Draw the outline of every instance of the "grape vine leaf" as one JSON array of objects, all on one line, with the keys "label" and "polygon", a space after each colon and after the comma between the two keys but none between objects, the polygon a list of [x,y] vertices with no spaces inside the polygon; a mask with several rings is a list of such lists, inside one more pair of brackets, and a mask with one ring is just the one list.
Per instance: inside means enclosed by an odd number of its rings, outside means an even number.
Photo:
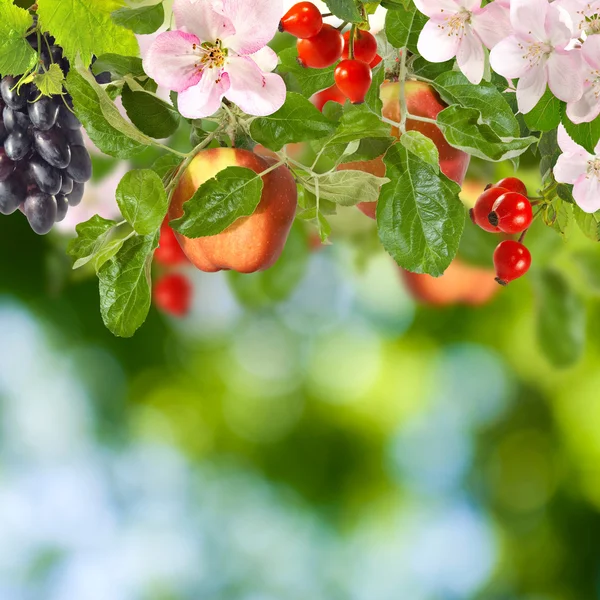
[{"label": "grape vine leaf", "polygon": [[148,235],[156,231],[160,226],[166,215],[168,207],[168,199],[160,177],[151,169],[138,169],[126,173],[121,180],[116,191],[116,200],[122,215],[139,235]]},{"label": "grape vine leaf", "polygon": [[64,54],[73,64],[79,54],[85,66],[89,66],[93,55],[97,56],[108,53],[136,56],[139,54],[139,48],[134,32],[118,25],[111,18],[112,13],[124,7],[124,0],[38,0],[38,14],[43,30],[50,31],[64,51]]},{"label": "grape vine leaf", "polygon": [[162,1],[157,4],[138,8],[122,8],[112,13],[112,19],[116,24],[131,30],[135,33],[140,35],[151,34],[158,30],[164,24],[165,15]]},{"label": "grape vine leaf", "polygon": [[57,64],[54,63],[49,66],[48,70],[42,73],[39,73],[33,76],[33,83],[35,84],[41,95],[48,96],[55,95],[59,95],[63,93],[63,85],[65,80],[63,71],[61,69]]},{"label": "grape vine leaf", "polygon": [[196,238],[215,235],[223,231],[241,217],[252,215],[260,202],[263,188],[263,182],[261,177],[251,169],[232,166],[220,171],[214,178],[210,179],[200,186],[190,200],[184,203],[184,216],[170,222],[171,227],[188,238]]},{"label": "grape vine leaf", "polygon": [[29,12],[14,5],[12,0],[0,0],[0,72],[4,75],[21,75],[35,66],[37,56],[25,38],[25,34],[33,23],[33,18]]},{"label": "grape vine leaf", "polygon": [[108,329],[115,335],[121,337],[131,337],[135,332],[145,321],[151,305],[151,279],[150,274],[153,254],[158,245],[158,232],[145,236],[135,236],[125,241],[117,253],[104,263],[98,272],[100,296],[100,307],[103,320]]},{"label": "grape vine leaf", "polygon": [[442,275],[458,251],[465,220],[465,209],[459,198],[460,187],[454,182],[399,144],[389,149],[384,159],[387,169],[387,174],[391,181],[382,188],[377,206],[377,221],[379,237],[385,249],[401,267],[416,273],[427,273],[436,277]]}]

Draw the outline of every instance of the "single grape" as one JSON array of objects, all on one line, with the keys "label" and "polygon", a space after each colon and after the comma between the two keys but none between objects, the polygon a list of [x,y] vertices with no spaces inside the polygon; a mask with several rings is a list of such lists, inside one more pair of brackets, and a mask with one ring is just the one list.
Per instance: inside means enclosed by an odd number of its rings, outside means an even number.
[{"label": "single grape", "polygon": [[12,109],[7,106],[3,110],[3,122],[8,133],[11,133],[16,130],[26,131],[30,125],[30,121],[26,114]]},{"label": "single grape", "polygon": [[75,146],[77,145],[84,146],[84,140],[81,129],[72,130],[70,129],[61,129],[68,142],[70,146]]},{"label": "single grape", "polygon": [[111,83],[112,79],[111,74],[110,72],[102,72],[95,76],[97,83],[102,84],[106,84]]},{"label": "single grape", "polygon": [[60,191],[60,194],[66,195],[70,194],[73,190],[73,186],[74,182],[72,178],[64,171],[62,173],[62,183]]},{"label": "single grape", "polygon": [[24,158],[31,148],[31,138],[27,131],[16,130],[10,133],[5,142],[4,147],[6,154],[11,160],[18,161]]},{"label": "single grape", "polygon": [[66,139],[60,134],[62,133],[59,129],[53,128],[52,130],[44,131],[34,130],[34,144],[37,151],[42,158],[51,165],[59,169],[65,169],[69,164],[71,160],[71,151]]},{"label": "single grape", "polygon": [[55,199],[57,207],[57,213],[55,222],[59,222],[63,221],[67,214],[69,208],[69,204],[67,199],[65,195],[60,194],[55,196]]},{"label": "single grape", "polygon": [[27,195],[24,205],[24,212],[28,220],[30,225],[34,232],[40,235],[45,235],[51,230],[56,220],[57,212],[57,203],[53,196],[39,192]]},{"label": "single grape", "polygon": [[0,93],[6,105],[13,109],[17,110],[26,106],[29,89],[29,85],[23,85],[19,91],[17,91],[16,86],[19,78],[9,76],[5,76],[0,83]]},{"label": "single grape", "polygon": [[71,207],[75,207],[79,205],[83,197],[85,185],[83,183],[73,182],[73,189],[71,193],[67,195],[68,202]]},{"label": "single grape", "polygon": [[71,161],[66,170],[68,175],[76,182],[83,183],[87,182],[91,178],[92,172],[92,165],[90,156],[84,146],[71,146]]},{"label": "single grape", "polygon": [[29,169],[33,180],[38,187],[40,191],[52,195],[59,193],[62,185],[62,179],[60,171],[49,164],[40,157],[36,155],[29,162]]},{"label": "single grape", "polygon": [[0,182],[5,181],[14,171],[16,166],[14,162],[7,157],[4,151],[0,149]]},{"label": "single grape", "polygon": [[27,189],[22,177],[21,177],[19,173],[13,173],[9,178],[2,182],[0,182],[0,213],[7,215],[11,214],[16,211],[25,198],[27,193]]},{"label": "single grape", "polygon": [[29,118],[34,127],[40,130],[45,131],[49,130],[55,125],[59,111],[59,101],[51,97],[42,97],[38,100],[28,105],[28,112]]},{"label": "single grape", "polygon": [[0,121],[0,145],[4,144],[5,141],[8,135],[8,132],[3,122],[4,121]]},{"label": "single grape", "polygon": [[57,121],[60,126],[65,129],[71,129],[75,130],[81,128],[82,124],[81,123],[73,112],[63,104],[60,107],[58,119]]}]

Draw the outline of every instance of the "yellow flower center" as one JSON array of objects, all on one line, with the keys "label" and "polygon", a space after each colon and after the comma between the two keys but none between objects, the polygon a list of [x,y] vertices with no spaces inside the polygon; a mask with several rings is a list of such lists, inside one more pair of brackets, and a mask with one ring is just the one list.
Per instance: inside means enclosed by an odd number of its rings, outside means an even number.
[{"label": "yellow flower center", "polygon": [[524,53],[522,58],[530,63],[531,67],[535,66],[547,58],[553,52],[553,47],[549,44],[545,42],[535,42],[526,46],[522,44],[518,44],[520,48]]},{"label": "yellow flower center", "polygon": [[596,157],[588,162],[588,168],[587,172],[588,174],[588,178],[595,177],[600,181],[600,157]]},{"label": "yellow flower center", "polygon": [[205,42],[200,45],[194,44],[193,47],[194,51],[199,55],[199,61],[194,65],[199,71],[203,71],[206,68],[212,69],[216,68],[219,69],[224,67],[228,54],[228,50],[226,48],[222,48],[222,41],[217,39],[215,43]]},{"label": "yellow flower center", "polygon": [[[471,21],[471,12],[463,8],[460,11],[446,18],[444,23],[439,25],[437,27],[446,32],[448,36],[457,36],[462,37],[465,31],[467,25],[469,25]],[[444,12],[443,8],[440,12]]]}]

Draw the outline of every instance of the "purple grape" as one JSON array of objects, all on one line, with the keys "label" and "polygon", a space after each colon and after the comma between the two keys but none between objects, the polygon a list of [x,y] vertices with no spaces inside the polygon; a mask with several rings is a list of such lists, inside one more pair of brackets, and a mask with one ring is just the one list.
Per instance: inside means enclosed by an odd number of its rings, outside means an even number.
[{"label": "purple grape", "polygon": [[60,192],[62,184],[62,179],[60,171],[50,165],[40,157],[36,155],[29,162],[29,170],[32,178],[39,190],[47,194],[53,195]]},{"label": "purple grape", "polygon": [[27,193],[27,189],[23,179],[19,173],[13,173],[9,178],[2,182],[0,182],[0,213],[7,215],[11,214],[16,211],[25,198]]},{"label": "purple grape", "polygon": [[59,169],[65,169],[69,164],[71,160],[71,150],[65,138],[61,134],[61,130],[54,128],[49,131],[42,131],[34,130],[34,144],[37,151],[42,158],[51,165]]},{"label": "purple grape", "polygon": [[69,208],[69,204],[67,199],[65,195],[60,194],[55,196],[55,200],[57,205],[57,209],[56,222],[60,222],[63,221],[67,214]]},{"label": "purple grape", "polygon": [[53,98],[47,97],[41,97],[41,98],[28,106],[28,114],[32,124],[37,129],[44,131],[51,129],[55,125],[59,111],[59,106],[58,101]]},{"label": "purple grape", "polygon": [[14,162],[7,157],[4,151],[0,149],[0,182],[5,181],[14,171],[16,166]]},{"label": "purple grape", "polygon": [[7,106],[3,110],[3,122],[8,133],[11,133],[16,130],[27,131],[30,125],[30,122],[26,114],[16,111]]},{"label": "purple grape", "polygon": [[19,91],[16,89],[18,78],[9,76],[5,76],[0,83],[0,93],[6,105],[15,110],[18,110],[26,106],[30,85],[23,85]]},{"label": "purple grape", "polygon": [[91,178],[92,172],[92,165],[90,156],[86,149],[82,146],[71,146],[71,161],[66,170],[67,174],[76,182],[83,183],[87,182]]},{"label": "purple grape", "polygon": [[60,191],[60,194],[65,195],[70,194],[73,190],[73,186],[74,182],[72,178],[68,176],[68,175],[64,170],[62,173],[62,183]]},{"label": "purple grape", "polygon": [[34,232],[40,235],[45,235],[51,230],[56,220],[57,214],[57,203],[53,196],[39,192],[28,194],[24,204],[24,212],[28,220],[30,225]]},{"label": "purple grape", "polygon": [[28,132],[19,130],[18,129],[9,134],[9,135],[5,141],[4,148],[7,156],[14,161],[18,161],[24,158],[28,153],[31,147],[31,138]]},{"label": "purple grape", "polygon": [[57,122],[62,128],[76,130],[82,127],[81,123],[73,112],[63,104],[59,110],[59,114]]},{"label": "purple grape", "polygon": [[81,183],[75,182],[73,184],[73,189],[71,193],[67,195],[68,202],[71,207],[75,207],[79,205],[83,197],[85,185]]}]

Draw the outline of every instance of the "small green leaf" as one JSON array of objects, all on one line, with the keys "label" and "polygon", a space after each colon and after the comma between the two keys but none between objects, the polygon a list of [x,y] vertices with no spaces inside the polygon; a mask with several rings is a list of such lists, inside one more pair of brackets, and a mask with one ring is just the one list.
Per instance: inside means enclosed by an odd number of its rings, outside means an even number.
[{"label": "small green leaf", "polygon": [[578,144],[585,148],[590,154],[595,154],[595,149],[600,140],[600,116],[591,122],[589,123],[575,124],[570,121],[565,112],[563,116],[562,122],[571,138]]},{"label": "small green leaf", "polygon": [[200,186],[191,199],[184,203],[184,215],[180,218],[170,222],[171,227],[188,238],[194,238],[210,236],[220,233],[235,222],[240,217],[252,215],[260,202],[263,186],[262,178],[252,170],[240,167],[228,167],[218,173],[216,177],[209,180]]},{"label": "small green leaf", "polygon": [[112,230],[117,224],[115,221],[104,219],[97,214],[87,221],[81,223],[76,226],[77,238],[71,240],[67,249],[67,253],[76,259],[73,269],[77,269],[91,261],[105,244],[109,237]]},{"label": "small green leaf", "polygon": [[25,34],[33,23],[33,18],[29,12],[14,5],[12,0],[0,0],[0,72],[4,75],[21,75],[34,67],[38,57],[25,38]]},{"label": "small green leaf", "polygon": [[[341,170],[318,176],[320,198],[334,202],[343,206],[354,206],[361,202],[370,202],[377,201],[382,186],[389,182],[388,178],[376,176],[366,172],[357,170]],[[314,179],[310,177],[299,177],[299,182],[314,195],[316,190]]]},{"label": "small green leaf", "polygon": [[124,56],[116,54],[105,54],[99,56],[92,67],[92,70],[95,75],[105,72],[110,72],[115,79],[121,79],[128,75],[135,77],[146,77],[142,64],[142,59],[131,56]]},{"label": "small green leaf", "polygon": [[382,188],[377,206],[377,221],[379,237],[385,249],[403,268],[416,273],[427,273],[437,277],[443,273],[457,253],[465,219],[465,209],[459,198],[460,187],[455,183],[397,143],[389,149],[384,160],[387,168],[387,175],[391,181]]},{"label": "small green leaf", "polygon": [[417,53],[417,44],[420,33],[428,19],[424,14],[417,10],[413,3],[405,10],[392,10],[387,12],[385,24],[385,33],[390,44],[396,48],[408,47],[412,52]]},{"label": "small green leaf", "polygon": [[168,208],[168,199],[160,177],[153,170],[147,169],[129,171],[125,174],[117,187],[116,196],[117,203],[123,216],[139,235],[148,235],[159,229],[166,215]]},{"label": "small green leaf", "polygon": [[581,299],[565,278],[559,273],[552,270],[546,270],[532,278],[537,298],[537,331],[539,346],[553,366],[562,367],[570,366],[578,360],[582,355],[585,343],[586,319],[586,309]]},{"label": "small green leaf", "polygon": [[100,307],[103,320],[107,328],[115,335],[121,337],[131,337],[135,332],[145,321],[151,305],[151,279],[150,274],[153,254],[158,245],[158,232],[151,235],[143,236],[135,236],[125,241],[117,253],[104,263],[98,272],[100,296]]},{"label": "small green leaf", "polygon": [[417,131],[407,131],[399,138],[402,145],[425,162],[429,164],[439,173],[439,152],[434,142],[429,138]]},{"label": "small green leaf", "polygon": [[528,113],[524,114],[524,119],[527,126],[530,130],[546,132],[556,129],[560,123],[563,111],[563,103],[555,97],[548,88],[545,93],[536,106]]},{"label": "small green leaf", "polygon": [[180,125],[180,116],[173,106],[149,92],[143,91],[132,91],[129,85],[124,85],[122,93],[122,102],[128,116],[134,125],[145,134],[157,139],[163,139],[172,135]]},{"label": "small green leaf", "polygon": [[165,16],[162,2],[155,5],[141,7],[132,9],[128,8],[122,8],[112,13],[112,18],[115,23],[130,30],[139,35],[150,34],[158,30],[163,24]]},{"label": "small green leaf", "polygon": [[175,171],[182,163],[182,158],[172,154],[165,154],[157,159],[152,166],[152,170],[156,172],[161,179],[173,174]]},{"label": "small green leaf", "polygon": [[372,72],[373,79],[370,87],[365,99],[365,104],[369,109],[372,112],[379,117],[382,113],[383,107],[383,103],[380,96],[380,90],[385,78],[385,71],[384,64],[380,63]]},{"label": "small green leaf", "polygon": [[328,67],[324,69],[317,69],[304,67],[298,63],[298,53],[296,47],[283,50],[279,55],[280,63],[277,70],[281,74],[290,74],[297,83],[302,93],[306,97],[310,97],[315,93],[330,87],[334,84],[334,66]]},{"label": "small green leaf", "polygon": [[364,21],[358,8],[358,3],[354,0],[324,0],[326,5],[333,14],[344,21],[347,21],[353,23],[359,23]]},{"label": "small green leaf", "polygon": [[593,213],[586,213],[574,204],[573,209],[575,220],[577,224],[586,237],[596,242],[600,241],[600,211]]},{"label": "small green leaf", "polygon": [[335,129],[335,124],[331,122],[306,99],[300,94],[288,92],[286,100],[283,106],[273,114],[267,117],[258,117],[253,120],[250,129],[251,136],[257,142],[264,145],[268,148],[278,151],[287,143],[306,141],[324,137],[332,133]]},{"label": "small green leaf", "polygon": [[33,82],[37,87],[41,95],[48,96],[63,94],[63,85],[65,81],[64,75],[61,69],[56,63],[51,64],[46,72],[34,75]]}]

